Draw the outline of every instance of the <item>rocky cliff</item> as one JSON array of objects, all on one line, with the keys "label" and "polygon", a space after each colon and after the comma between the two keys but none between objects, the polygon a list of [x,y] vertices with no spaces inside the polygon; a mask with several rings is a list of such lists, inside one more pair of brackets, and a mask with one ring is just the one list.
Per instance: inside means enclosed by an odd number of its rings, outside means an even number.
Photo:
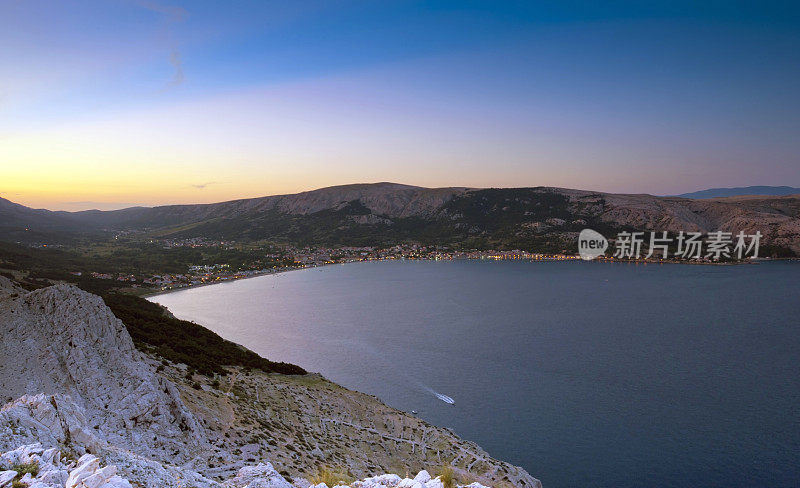
[{"label": "rocky cliff", "polygon": [[1,277],[5,295],[0,308],[0,328],[3,340],[0,346],[0,390],[8,400],[27,394],[64,394],[85,410],[88,422],[99,437],[126,449],[145,449],[163,456],[174,456],[179,462],[188,459],[204,448],[204,435],[193,416],[185,407],[174,385],[160,377],[144,364],[124,326],[105,305],[102,299],[69,285],[57,285],[27,293],[13,287],[7,279]]},{"label": "rocky cliff", "polygon": [[135,349],[124,325],[115,317],[100,298],[65,284],[27,292],[0,276],[0,394],[7,402],[0,412],[0,468],[0,485],[42,487],[238,487],[307,488],[328,469],[342,474],[343,481],[355,488],[443,488],[442,479],[423,476],[419,479],[377,473],[407,474],[448,465],[460,485],[476,482],[497,486],[537,487],[541,484],[522,469],[494,459],[476,445],[405,413],[391,408],[372,397],[342,388],[317,375],[289,376],[230,368],[229,374],[213,378],[189,374],[183,364],[173,364]]}]

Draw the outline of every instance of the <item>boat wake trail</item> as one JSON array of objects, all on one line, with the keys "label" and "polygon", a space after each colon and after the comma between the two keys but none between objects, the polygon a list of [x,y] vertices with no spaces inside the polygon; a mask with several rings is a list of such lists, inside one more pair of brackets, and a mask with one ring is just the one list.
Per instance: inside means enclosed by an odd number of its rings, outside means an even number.
[{"label": "boat wake trail", "polygon": [[455,402],[453,398],[443,394],[439,393],[435,393],[435,396],[442,401],[449,404],[453,405]]},{"label": "boat wake trail", "polygon": [[335,341],[327,341],[325,342],[341,344],[344,347],[358,350],[369,355],[379,362],[391,369],[396,379],[402,379],[410,386],[415,385],[422,390],[431,394],[441,401],[450,405],[454,405],[455,401],[452,397],[438,392],[424,384],[418,379],[411,376],[401,369],[394,368],[388,361],[386,361],[376,348],[364,342],[354,341],[337,340]]},{"label": "boat wake trail", "polygon": [[419,385],[426,391],[430,393],[440,400],[448,404],[453,405],[455,404],[455,400],[451,397],[447,395],[437,392],[431,388],[421,384]]}]

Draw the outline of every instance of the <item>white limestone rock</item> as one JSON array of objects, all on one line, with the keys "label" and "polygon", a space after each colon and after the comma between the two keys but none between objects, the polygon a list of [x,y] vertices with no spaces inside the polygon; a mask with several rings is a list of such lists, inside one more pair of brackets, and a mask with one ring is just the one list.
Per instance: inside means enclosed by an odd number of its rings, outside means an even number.
[{"label": "white limestone rock", "polygon": [[247,466],[240,469],[235,477],[225,482],[224,485],[227,488],[293,488],[292,484],[285,480],[274,468],[271,463],[260,463],[255,466]]},{"label": "white limestone rock", "polygon": [[57,285],[26,293],[4,282],[0,287],[0,338],[0,392],[7,396],[3,402],[27,394],[63,394],[83,408],[88,428],[100,437],[117,446],[140,452],[146,451],[156,458],[178,463],[191,458],[206,447],[204,432],[182,401],[174,385],[156,374],[135,348],[126,328],[113,314],[100,297],[85,292],[72,285]]},{"label": "white limestone rock", "polygon": [[386,487],[394,487],[402,481],[401,477],[395,474],[384,474],[382,475],[366,478],[361,482],[365,488],[376,486],[380,485]]},{"label": "white limestone rock", "polygon": [[292,479],[291,484],[296,488],[309,488],[314,485],[305,478],[297,477],[296,477]]},{"label": "white limestone rock", "polygon": [[[93,455],[84,455],[75,463],[62,460],[59,451],[54,448],[44,450],[39,443],[21,446],[13,450],[0,455],[0,461],[4,464],[10,463],[35,464],[37,468],[35,474],[27,473],[19,479],[20,483],[30,488],[132,488],[129,482],[117,475],[116,467],[112,465],[100,467],[100,461]],[[5,471],[0,476],[0,487],[5,486],[18,475],[16,471]]]},{"label": "white limestone rock", "polygon": [[[113,448],[105,453],[103,457],[106,461],[110,458],[118,459],[126,464],[104,464],[97,456],[90,454],[83,455],[76,461],[62,458],[58,450],[54,448],[43,450],[40,444],[23,445],[9,452],[0,454],[0,463],[5,465],[9,462],[19,463],[35,462],[39,468],[35,477],[28,474],[20,480],[31,488],[133,488],[129,479],[135,479],[137,487],[182,488],[188,486],[200,488],[223,488],[220,484],[204,478],[194,472],[173,467],[168,467],[154,461],[145,459],[123,450]],[[4,483],[8,483],[18,474],[14,471],[2,471],[0,475],[0,487],[5,488]]]},{"label": "white limestone rock", "polygon": [[420,484],[424,484],[430,481],[431,480],[431,476],[427,470],[422,470],[415,476],[414,481],[420,483]]},{"label": "white limestone rock", "polygon": [[[426,470],[422,470],[414,479],[407,478],[401,479],[398,475],[392,474],[385,474],[366,478],[362,480],[355,481],[349,485],[338,485],[332,488],[443,488],[444,484],[439,477],[431,478],[430,474]],[[324,483],[320,483],[315,485],[302,478],[296,478],[292,483],[295,488],[330,488]],[[457,485],[457,488],[491,488],[478,482],[474,482],[468,485]]]},{"label": "white limestone rock", "polygon": [[422,486],[421,484],[409,478],[405,478],[394,488],[421,488]]},{"label": "white limestone rock", "polygon": [[81,457],[78,461],[78,466],[70,473],[64,488],[132,488],[129,482],[117,475],[117,468],[113,465],[106,466],[101,468],[99,459],[89,453]]},{"label": "white limestone rock", "polygon": [[436,477],[425,483],[424,486],[426,488],[444,488],[444,484],[443,483],[439,477]]},{"label": "white limestone rock", "polygon": [[[19,446],[6,452],[0,452],[0,468],[14,464],[35,463],[39,469],[35,475],[27,474],[20,480],[30,488],[133,488],[132,480],[136,480],[136,486],[167,488],[184,488],[188,486],[202,488],[330,488],[324,483],[313,485],[304,479],[295,479],[292,485],[268,462],[241,468],[234,477],[222,483],[207,480],[193,471],[168,466],[107,445],[102,451],[102,456],[87,453],[76,459],[62,456],[59,448],[45,448],[40,442]],[[356,481],[348,485],[338,485],[332,488],[444,488],[440,478],[431,479],[427,471],[423,471],[413,479],[403,478],[395,474],[383,474]],[[17,475],[16,471],[0,471],[0,488],[6,488]],[[478,483],[473,483],[462,488],[489,488]],[[14,409],[5,409],[0,420],[8,420],[8,413]],[[424,485],[418,481],[428,478]]]},{"label": "white limestone rock", "polygon": [[490,488],[477,482],[473,482],[472,484],[466,485],[460,488]]},{"label": "white limestone rock", "polygon": [[[15,450],[16,446],[30,444],[54,446],[70,444],[77,448],[80,455],[88,449],[99,450],[104,443],[88,430],[83,409],[72,402],[70,398],[58,395],[50,396],[41,394],[30,396],[26,395],[0,408],[0,450],[11,449],[3,456],[14,456],[21,448]],[[53,453],[48,455],[57,456]]]},{"label": "white limestone rock", "polygon": [[4,471],[0,471],[0,487],[3,487],[10,483],[17,475],[18,473],[17,471],[9,470]]},{"label": "white limestone rock", "polygon": [[78,465],[69,475],[65,488],[74,488],[79,487],[79,484],[83,484],[83,481],[93,475],[98,470],[100,463],[98,459],[94,456],[87,453],[78,460]]},{"label": "white limestone rock", "polygon": [[[33,481],[64,488],[70,474],[65,467],[75,468],[60,456],[60,446],[81,456],[78,463],[87,474],[86,479],[98,469],[92,464],[93,455],[86,456],[87,449],[108,463],[116,466],[116,472],[126,479],[147,487],[179,488],[189,486],[200,488],[219,488],[220,484],[205,478],[193,470],[161,463],[115,446],[96,436],[93,429],[87,428],[84,410],[67,397],[58,395],[50,396],[40,395],[24,396],[0,409],[0,451],[10,450],[0,455],[0,467],[35,460],[40,464],[40,473]],[[109,475],[111,470],[107,470],[88,482],[93,483],[100,478],[110,488],[128,488],[123,482]],[[77,482],[80,472],[72,474],[72,483]],[[44,449],[42,445],[55,447]]]}]

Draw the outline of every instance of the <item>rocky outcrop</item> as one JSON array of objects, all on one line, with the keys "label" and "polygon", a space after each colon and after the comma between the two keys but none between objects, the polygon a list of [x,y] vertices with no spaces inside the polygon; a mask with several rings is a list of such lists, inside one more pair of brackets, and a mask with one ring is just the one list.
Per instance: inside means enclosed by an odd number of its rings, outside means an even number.
[{"label": "rocky outcrop", "polygon": [[[131,488],[135,486],[158,488],[286,488],[330,488],[324,483],[314,484],[304,478],[295,478],[291,483],[268,462],[264,461],[240,468],[233,477],[220,482],[208,479],[192,470],[154,461],[112,445],[97,437],[86,424],[82,408],[63,396],[36,395],[23,397],[5,406],[0,412],[0,488],[5,488],[14,480],[30,488]],[[424,469],[413,478],[402,478],[395,474],[383,474],[348,483],[336,483],[339,487],[364,488],[444,488],[440,478],[434,478]],[[479,483],[472,483],[458,488],[486,488]],[[21,469],[25,469],[29,472],[23,475]]]},{"label": "rocky outcrop", "polygon": [[271,463],[260,463],[255,466],[247,466],[240,469],[236,476],[223,483],[224,488],[293,488],[292,484],[287,481],[284,477],[275,470]]},{"label": "rocky outcrop", "polygon": [[[115,475],[119,474],[141,486],[174,488],[185,487],[187,482],[198,488],[216,488],[219,484],[201,476],[192,470],[156,461],[146,456],[150,452],[144,451],[138,453],[117,446],[102,438],[87,420],[87,411],[67,396],[38,394],[22,397],[5,405],[0,412],[0,451],[26,452],[29,458],[0,458],[0,469],[11,469],[15,464],[37,461],[40,470],[49,463],[57,467],[61,474],[55,479],[61,483],[53,486],[70,486],[69,479],[76,488],[95,486],[97,482],[110,483]],[[100,462],[92,461],[91,454],[106,463],[115,465],[113,469],[101,469]],[[48,456],[54,449],[59,453],[56,457]],[[118,483],[105,488],[125,486]],[[82,465],[82,470],[72,473]]]},{"label": "rocky outcrop", "polygon": [[[45,449],[40,443],[34,443],[0,454],[0,488],[21,485],[30,488],[131,488],[138,486],[157,488],[174,485],[163,484],[164,480],[152,477],[132,482],[123,477],[116,465],[105,463],[95,455],[86,454],[77,459],[57,448]],[[324,482],[314,485],[304,479],[297,479],[293,485],[283,478],[268,461],[267,462],[241,468],[236,476],[222,483],[208,482],[208,487],[216,488],[330,488]],[[340,488],[444,488],[440,478],[431,478],[427,471],[422,471],[413,479],[405,478],[392,474],[385,474],[345,484],[334,485]],[[189,477],[178,481],[178,486],[196,486],[197,479]],[[456,485],[456,488],[489,488],[477,483],[466,485]]]},{"label": "rocky outcrop", "polygon": [[98,436],[118,446],[130,449],[144,449],[182,461],[188,460],[206,447],[203,431],[181,400],[174,384],[165,380],[144,364],[124,326],[105,305],[102,299],[70,285],[57,285],[27,293],[13,289],[7,282],[3,286],[5,297],[0,299],[0,378],[0,391],[6,401],[28,394],[59,394],[69,396],[73,402],[85,410],[86,422]]},{"label": "rocky outcrop", "polygon": [[25,293],[25,290],[24,290],[9,279],[3,276],[0,276],[0,300],[3,300],[12,296],[17,296],[22,293]]},{"label": "rocky outcrop", "polygon": [[[0,470],[3,465],[12,467],[6,471],[0,471],[0,487],[12,481],[33,488],[133,488],[129,481],[117,475],[117,466],[110,465],[102,467],[100,461],[96,456],[89,454],[84,455],[75,461],[63,456],[61,451],[56,448],[44,449],[40,444],[25,445],[0,455]],[[28,472],[23,474],[12,469],[23,465]]]}]

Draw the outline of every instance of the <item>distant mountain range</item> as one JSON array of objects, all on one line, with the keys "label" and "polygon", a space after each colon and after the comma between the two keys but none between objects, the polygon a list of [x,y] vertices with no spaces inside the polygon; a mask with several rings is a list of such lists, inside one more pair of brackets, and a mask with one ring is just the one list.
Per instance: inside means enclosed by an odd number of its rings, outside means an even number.
[{"label": "distant mountain range", "polygon": [[677,195],[682,198],[699,199],[720,198],[751,195],[766,196],[800,195],[800,188],[785,186],[749,186],[747,187],[723,188],[717,188],[709,189]]},{"label": "distant mountain range", "polygon": [[433,189],[390,183],[337,186],[295,194],[263,197],[209,204],[139,207],[110,211],[55,212],[31,209],[0,199],[0,234],[4,240],[31,241],[56,234],[60,237],[114,233],[128,231],[158,238],[182,238],[199,237],[241,241],[266,240],[304,245],[390,245],[409,241],[471,248],[518,249],[546,251],[573,250],[578,231],[588,227],[610,236],[621,230],[635,230],[760,232],[765,236],[762,242],[780,254],[800,254],[800,196],[773,196],[704,200],[646,195],[616,194],[546,187],[477,189],[458,187]]}]

